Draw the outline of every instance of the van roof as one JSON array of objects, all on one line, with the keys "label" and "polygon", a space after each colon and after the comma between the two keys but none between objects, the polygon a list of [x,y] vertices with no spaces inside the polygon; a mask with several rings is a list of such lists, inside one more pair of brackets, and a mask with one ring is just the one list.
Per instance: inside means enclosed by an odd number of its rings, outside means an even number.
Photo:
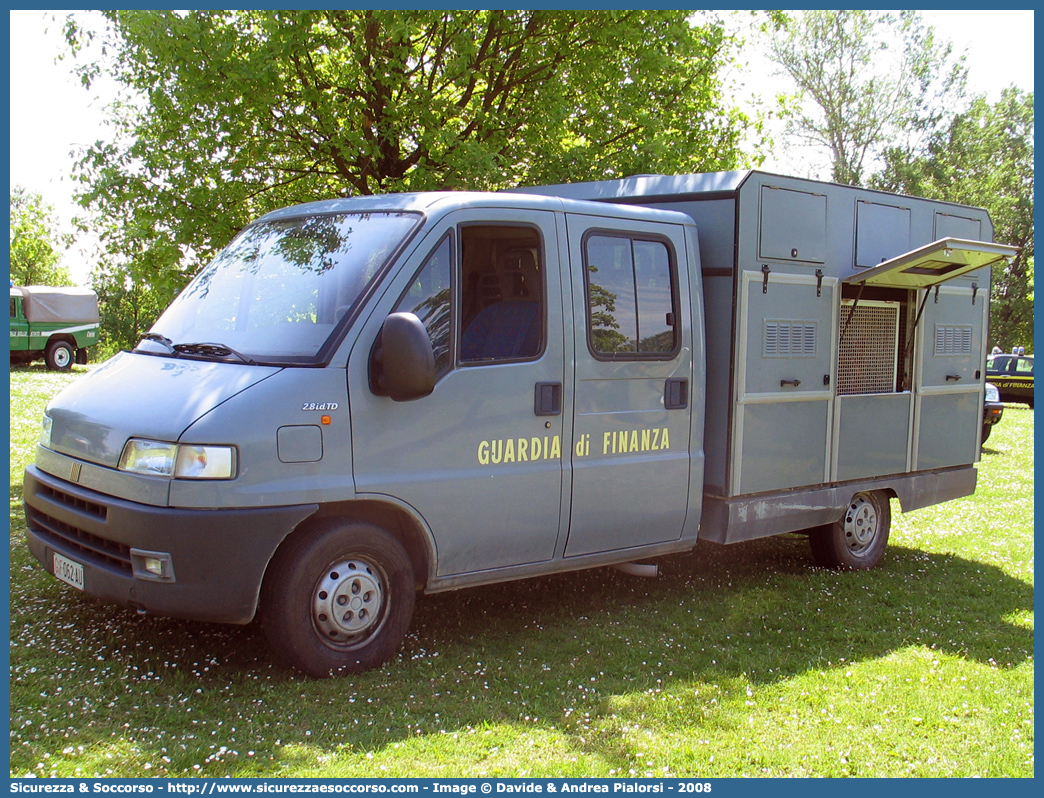
[{"label": "van roof", "polygon": [[678,212],[640,207],[515,192],[482,192],[449,191],[439,192],[398,193],[317,201],[291,206],[271,212],[259,218],[256,223],[316,214],[385,211],[417,212],[427,215],[440,215],[454,210],[474,208],[490,208],[543,210],[679,224],[693,224],[691,217]]},{"label": "van roof", "polygon": [[[713,199],[736,196],[746,183],[759,177],[799,182],[808,186],[820,186],[824,191],[831,186],[865,195],[877,195],[894,198],[902,195],[856,186],[850,186],[810,179],[793,177],[760,170],[737,170],[731,171],[669,175],[646,174],[596,181],[514,188],[505,190],[511,193],[530,193],[605,202],[630,203],[639,198],[644,203],[699,199]],[[965,208],[983,209],[942,200],[929,200],[934,204]]]}]

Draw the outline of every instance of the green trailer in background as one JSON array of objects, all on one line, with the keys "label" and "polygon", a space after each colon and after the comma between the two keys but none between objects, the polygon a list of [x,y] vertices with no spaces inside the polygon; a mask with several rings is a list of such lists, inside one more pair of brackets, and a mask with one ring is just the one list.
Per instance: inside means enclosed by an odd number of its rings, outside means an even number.
[{"label": "green trailer in background", "polygon": [[10,286],[10,360],[12,365],[23,365],[43,358],[50,370],[68,370],[73,363],[86,364],[88,347],[97,343],[100,320],[97,295],[92,290],[74,287]]}]

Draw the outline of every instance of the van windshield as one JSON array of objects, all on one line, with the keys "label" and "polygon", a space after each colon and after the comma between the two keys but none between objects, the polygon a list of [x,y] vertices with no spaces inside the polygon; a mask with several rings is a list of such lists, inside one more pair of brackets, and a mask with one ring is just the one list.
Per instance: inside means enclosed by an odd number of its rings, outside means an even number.
[{"label": "van windshield", "polygon": [[276,363],[311,363],[343,317],[351,315],[396,248],[420,220],[417,214],[380,212],[331,214],[275,220],[249,226],[235,239],[181,292],[138,345],[136,351],[221,359],[231,356],[239,362]]}]

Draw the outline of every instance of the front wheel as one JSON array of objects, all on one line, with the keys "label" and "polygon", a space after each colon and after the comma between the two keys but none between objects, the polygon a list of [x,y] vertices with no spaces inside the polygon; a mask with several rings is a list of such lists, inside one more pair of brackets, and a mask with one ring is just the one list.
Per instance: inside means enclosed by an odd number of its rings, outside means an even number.
[{"label": "front wheel", "polygon": [[881,491],[870,491],[854,495],[840,520],[812,530],[809,537],[813,558],[818,566],[848,570],[863,570],[875,567],[883,557],[890,530],[890,503],[888,495]]},{"label": "front wheel", "polygon": [[364,671],[381,665],[396,653],[411,621],[415,600],[413,571],[407,553],[395,537],[372,525],[331,519],[287,543],[273,561],[261,592],[261,623],[272,651],[289,665],[309,675],[319,678]]}]

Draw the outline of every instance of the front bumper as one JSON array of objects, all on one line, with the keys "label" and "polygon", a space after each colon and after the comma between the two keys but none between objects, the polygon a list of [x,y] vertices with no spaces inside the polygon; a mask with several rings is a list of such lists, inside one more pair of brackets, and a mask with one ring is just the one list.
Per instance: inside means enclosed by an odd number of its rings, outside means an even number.
[{"label": "front bumper", "polygon": [[[195,510],[156,507],[107,496],[46,474],[33,466],[27,467],[24,479],[24,501],[29,549],[49,573],[54,573],[54,553],[83,566],[83,592],[104,601],[158,615],[202,621],[247,624],[254,616],[265,571],[277,547],[295,527],[319,509],[315,504],[236,510],[201,509]],[[174,578],[158,578],[142,572],[137,551],[168,553]]]},{"label": "front bumper", "polygon": [[990,426],[994,425],[1000,421],[1003,415],[1004,403],[992,403],[988,402],[984,404],[984,413],[983,420],[984,426]]}]

